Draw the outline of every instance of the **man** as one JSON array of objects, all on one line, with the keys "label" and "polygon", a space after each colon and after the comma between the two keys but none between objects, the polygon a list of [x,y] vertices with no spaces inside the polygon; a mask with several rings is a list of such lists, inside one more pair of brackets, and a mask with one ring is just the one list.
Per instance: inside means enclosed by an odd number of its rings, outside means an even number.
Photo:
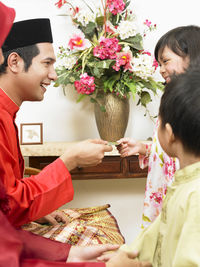
[{"label": "man", "polygon": [[24,101],[41,101],[48,85],[57,78],[53,65],[56,60],[52,44],[53,41],[49,19],[33,19],[14,23],[11,31],[2,48],[5,60],[0,69],[0,172],[0,178],[5,186],[10,199],[10,205],[11,209],[8,214],[8,218],[11,223],[18,226],[28,222],[33,221],[46,215],[55,210],[67,202],[71,201],[73,197],[73,190],[71,177],[69,172],[77,166],[87,166],[99,164],[104,156],[104,152],[112,150],[111,146],[107,146],[107,142],[100,140],[87,140],[71,146],[67,150],[61,157],[47,167],[38,175],[22,179],[24,168],[24,161],[20,149],[18,138],[18,133],[15,121],[15,116],[21,105]]},{"label": "man", "polygon": [[[79,247],[71,247],[68,245],[46,239],[21,230],[17,230],[12,227],[3,213],[7,213],[9,211],[8,196],[1,181],[0,182],[0,234],[1,238],[0,243],[0,266],[16,266],[31,267],[60,266],[99,267],[116,267],[120,266],[129,267],[150,266],[147,264],[143,264],[129,258],[127,254],[124,253],[105,264],[92,262],[82,263],[79,262],[93,259],[100,255],[105,251],[115,249],[117,246],[108,245],[104,246],[83,248]],[[15,15],[14,9],[8,8],[0,2],[0,63],[2,63],[4,59],[1,52],[1,46],[12,25]],[[73,262],[78,261],[79,263],[65,263],[66,259]],[[133,253],[130,257],[136,257]]]}]

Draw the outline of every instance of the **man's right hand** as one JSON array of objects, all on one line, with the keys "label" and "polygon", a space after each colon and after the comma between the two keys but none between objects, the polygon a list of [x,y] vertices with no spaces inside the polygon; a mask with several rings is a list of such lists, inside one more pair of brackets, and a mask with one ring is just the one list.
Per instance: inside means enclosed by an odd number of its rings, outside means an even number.
[{"label": "man's right hand", "polygon": [[108,146],[107,141],[100,140],[102,139],[91,139],[76,143],[70,146],[60,158],[64,163],[68,169],[69,171],[77,167],[95,166],[101,162],[104,156],[104,153],[112,151],[112,146]]},{"label": "man's right hand", "polygon": [[109,259],[111,260],[108,260],[105,265],[107,266],[105,267],[122,267],[120,266],[127,267],[151,267],[153,266],[149,263],[147,262],[141,262],[134,258],[138,257],[137,256],[137,253],[128,253],[123,251],[119,251],[116,253],[112,253],[115,255]]}]

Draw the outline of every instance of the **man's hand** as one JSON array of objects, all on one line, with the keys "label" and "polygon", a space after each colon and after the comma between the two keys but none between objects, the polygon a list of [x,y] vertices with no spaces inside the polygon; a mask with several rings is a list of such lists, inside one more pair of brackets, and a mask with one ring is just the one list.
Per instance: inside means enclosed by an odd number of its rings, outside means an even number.
[{"label": "man's hand", "polygon": [[[116,253],[109,253],[114,255],[106,262],[106,267],[141,267],[152,267],[152,265],[150,263],[146,262],[140,262],[136,259],[135,258],[137,257],[138,253],[133,253],[135,252],[129,253],[123,251],[119,251]],[[109,255],[108,253],[107,255]]]},{"label": "man's hand", "polygon": [[104,252],[115,250],[119,248],[119,245],[116,245],[107,244],[103,245],[87,246],[86,247],[76,246],[72,246],[69,252],[67,262],[82,262],[97,261],[97,258],[101,256]]},{"label": "man's hand", "polygon": [[101,162],[105,154],[103,153],[112,151],[112,146],[108,146],[107,141],[104,141],[100,139],[91,139],[76,143],[69,147],[64,154],[60,157],[63,161],[69,171],[77,167],[95,166]]},{"label": "man's hand", "polygon": [[52,213],[37,220],[36,221],[37,223],[46,224],[56,225],[60,223],[68,224],[69,222],[67,217],[62,211],[58,210],[57,210],[53,212]]}]

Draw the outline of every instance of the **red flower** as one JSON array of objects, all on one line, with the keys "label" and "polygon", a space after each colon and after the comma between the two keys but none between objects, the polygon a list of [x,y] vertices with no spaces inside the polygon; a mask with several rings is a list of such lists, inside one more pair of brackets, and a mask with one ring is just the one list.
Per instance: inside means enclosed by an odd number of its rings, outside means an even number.
[{"label": "red flower", "polygon": [[80,76],[81,79],[74,82],[75,87],[78,93],[80,94],[84,94],[88,95],[93,93],[95,89],[94,78],[93,76],[90,76],[86,73],[85,73]]},{"label": "red flower", "polygon": [[95,47],[94,47],[93,51],[93,55],[101,59],[115,59],[117,57],[116,53],[121,51],[121,46],[117,43],[119,42],[117,38],[109,38],[101,37],[100,40],[100,45]]},{"label": "red flower", "polygon": [[146,20],[144,23],[147,27],[150,27],[151,26],[151,22],[147,19]]},{"label": "red flower", "polygon": [[79,11],[79,7],[75,7],[73,14],[74,17]]},{"label": "red flower", "polygon": [[117,14],[122,12],[125,8],[125,4],[123,0],[108,0],[107,3],[109,10],[112,14],[117,15]]},{"label": "red flower", "polygon": [[56,3],[54,4],[57,5],[58,8],[60,8],[65,4],[68,2],[65,0],[60,0]]},{"label": "red flower", "polygon": [[130,64],[132,57],[132,55],[130,51],[129,52],[125,52],[117,53],[116,63],[113,67],[113,69],[116,69],[114,70],[119,71],[121,66],[124,66],[124,70],[132,69],[131,68],[131,64]]},{"label": "red flower", "polygon": [[74,48],[79,49],[81,50],[86,48],[87,46],[87,44],[83,34],[74,34],[70,40],[69,41],[68,45],[71,50],[76,49]]},{"label": "red flower", "polygon": [[157,69],[159,65],[155,58],[154,57],[153,66],[155,67],[155,71]]}]

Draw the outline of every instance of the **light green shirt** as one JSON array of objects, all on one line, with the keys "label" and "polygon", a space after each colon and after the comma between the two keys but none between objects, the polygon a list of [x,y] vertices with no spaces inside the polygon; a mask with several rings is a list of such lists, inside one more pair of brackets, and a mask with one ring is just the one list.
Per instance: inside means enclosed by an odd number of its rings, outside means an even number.
[{"label": "light green shirt", "polygon": [[127,251],[139,251],[139,260],[144,261],[148,261],[152,263],[153,267],[175,267],[179,266],[181,267],[200,266],[200,162],[198,162],[182,169],[176,172],[174,181],[171,187],[169,187],[163,205],[161,213],[153,223],[146,229],[145,228],[130,246],[125,245],[120,248]]}]

